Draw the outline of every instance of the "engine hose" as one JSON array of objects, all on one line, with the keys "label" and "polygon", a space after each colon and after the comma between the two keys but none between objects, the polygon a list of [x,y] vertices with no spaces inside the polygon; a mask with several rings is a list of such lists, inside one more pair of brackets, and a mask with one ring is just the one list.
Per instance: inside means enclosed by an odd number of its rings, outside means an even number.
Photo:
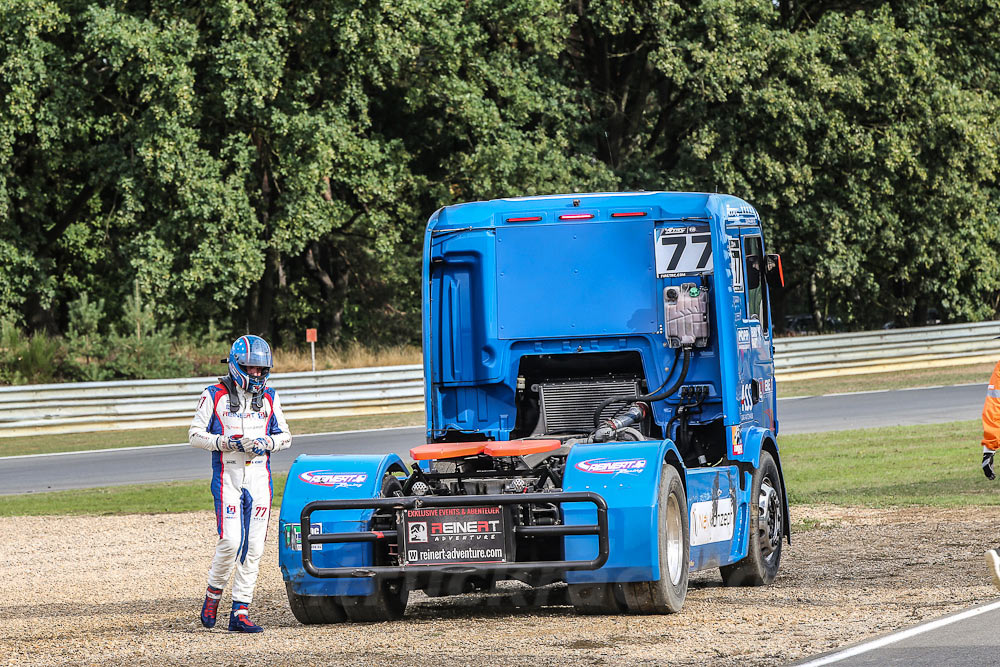
[{"label": "engine hose", "polygon": [[668,439],[674,440],[676,445],[676,440],[671,436],[670,432],[673,425],[676,420],[677,420],[679,412],[675,412],[668,421],[663,433],[664,437]]},{"label": "engine hose", "polygon": [[668,421],[664,431],[664,437],[674,440],[675,444],[678,444],[676,439],[671,436],[671,429],[676,420],[681,419],[681,427],[686,430],[687,426],[687,418],[692,412],[699,411],[707,396],[702,396],[696,403],[690,404],[678,404],[677,408],[674,413]]},{"label": "engine hose", "polygon": [[685,381],[691,358],[691,348],[686,346],[683,350],[684,354],[682,368],[679,376],[675,383],[667,390],[659,394],[641,395],[634,400],[650,402],[664,399],[674,394],[683,383]]},{"label": "engine hose", "polygon": [[[594,427],[599,428],[601,413],[610,405],[616,402],[631,402],[645,400],[662,390],[669,380],[677,363],[682,348],[675,348],[674,361],[666,378],[658,388],[649,394],[638,396],[614,396],[604,400],[596,409],[594,413]],[[681,376],[676,384],[666,395],[668,396],[675,392],[680,383],[683,382],[683,378],[686,374],[688,363],[689,348],[685,347],[685,361]]]}]

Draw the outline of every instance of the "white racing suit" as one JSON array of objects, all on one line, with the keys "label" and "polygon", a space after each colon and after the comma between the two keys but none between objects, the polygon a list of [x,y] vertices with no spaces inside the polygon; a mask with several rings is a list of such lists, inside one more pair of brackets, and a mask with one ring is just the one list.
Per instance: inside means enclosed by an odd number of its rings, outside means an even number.
[{"label": "white racing suit", "polygon": [[[258,572],[259,560],[263,552],[269,519],[273,491],[268,451],[259,456],[250,451],[250,443],[257,438],[265,438],[274,452],[289,447],[292,441],[276,392],[266,387],[259,401],[260,410],[253,410],[252,394],[234,386],[239,408],[231,409],[227,388],[222,382],[204,389],[189,432],[189,441],[191,445],[211,452],[213,477],[211,484],[219,538],[208,578],[209,587],[224,589],[235,566],[236,570],[232,591],[233,601],[251,603]],[[227,451],[230,437],[242,437],[247,452]]]}]

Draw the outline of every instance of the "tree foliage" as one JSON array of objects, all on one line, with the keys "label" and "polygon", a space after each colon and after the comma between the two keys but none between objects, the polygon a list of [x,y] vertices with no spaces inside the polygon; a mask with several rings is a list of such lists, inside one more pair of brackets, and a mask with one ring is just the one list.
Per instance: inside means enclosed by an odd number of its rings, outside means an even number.
[{"label": "tree foliage", "polygon": [[414,340],[419,336],[419,255],[424,221],[437,207],[466,200],[565,191],[666,188],[732,192],[756,204],[766,221],[768,242],[784,255],[788,286],[774,306],[841,318],[855,326],[923,322],[932,307],[954,320],[996,317],[1000,306],[999,232],[991,217],[997,177],[998,1],[878,2],[763,0],[512,0],[314,0],[220,0],[0,0],[0,302],[0,318],[86,341],[144,304],[161,335],[251,331],[289,342],[314,325],[328,343],[352,338],[372,343]]}]

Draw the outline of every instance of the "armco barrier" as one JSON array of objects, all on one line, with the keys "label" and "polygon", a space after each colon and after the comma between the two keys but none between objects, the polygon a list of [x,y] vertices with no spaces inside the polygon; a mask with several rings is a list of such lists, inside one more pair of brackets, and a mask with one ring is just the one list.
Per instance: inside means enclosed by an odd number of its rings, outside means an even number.
[{"label": "armco barrier", "polygon": [[[218,379],[212,377],[196,378],[0,387],[0,437],[189,425],[199,393]],[[780,338],[775,341],[775,363],[777,380],[784,381],[996,361],[1000,356],[1000,321],[842,334]],[[423,379],[420,365],[298,373],[272,374],[270,384],[278,389],[286,415],[291,419],[421,411],[423,407]]]},{"label": "armco barrier", "polygon": [[852,333],[782,338],[775,340],[775,369],[777,379],[786,381],[846,375],[991,362],[1000,360],[1000,322],[993,321],[972,324],[946,325]]},{"label": "armco barrier", "polygon": [[[10,387],[0,387],[0,438],[49,433],[63,433],[189,425],[200,393],[205,387],[218,381],[216,377],[199,378],[57,384]],[[423,410],[423,378],[421,365],[297,373],[272,374],[269,384],[277,389],[288,419],[406,412]]]}]

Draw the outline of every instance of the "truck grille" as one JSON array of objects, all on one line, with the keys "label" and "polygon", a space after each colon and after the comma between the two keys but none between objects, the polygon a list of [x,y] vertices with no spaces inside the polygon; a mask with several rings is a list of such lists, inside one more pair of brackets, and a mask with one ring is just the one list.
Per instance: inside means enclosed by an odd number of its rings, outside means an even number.
[{"label": "truck grille", "polygon": [[[600,381],[581,381],[541,384],[539,388],[542,418],[541,422],[542,432],[546,434],[573,432],[588,432],[593,430],[593,413],[602,401],[613,396],[627,396],[634,397],[639,395],[638,380],[602,380]],[[608,406],[602,413],[602,418],[609,418],[624,406],[619,403]]]}]

